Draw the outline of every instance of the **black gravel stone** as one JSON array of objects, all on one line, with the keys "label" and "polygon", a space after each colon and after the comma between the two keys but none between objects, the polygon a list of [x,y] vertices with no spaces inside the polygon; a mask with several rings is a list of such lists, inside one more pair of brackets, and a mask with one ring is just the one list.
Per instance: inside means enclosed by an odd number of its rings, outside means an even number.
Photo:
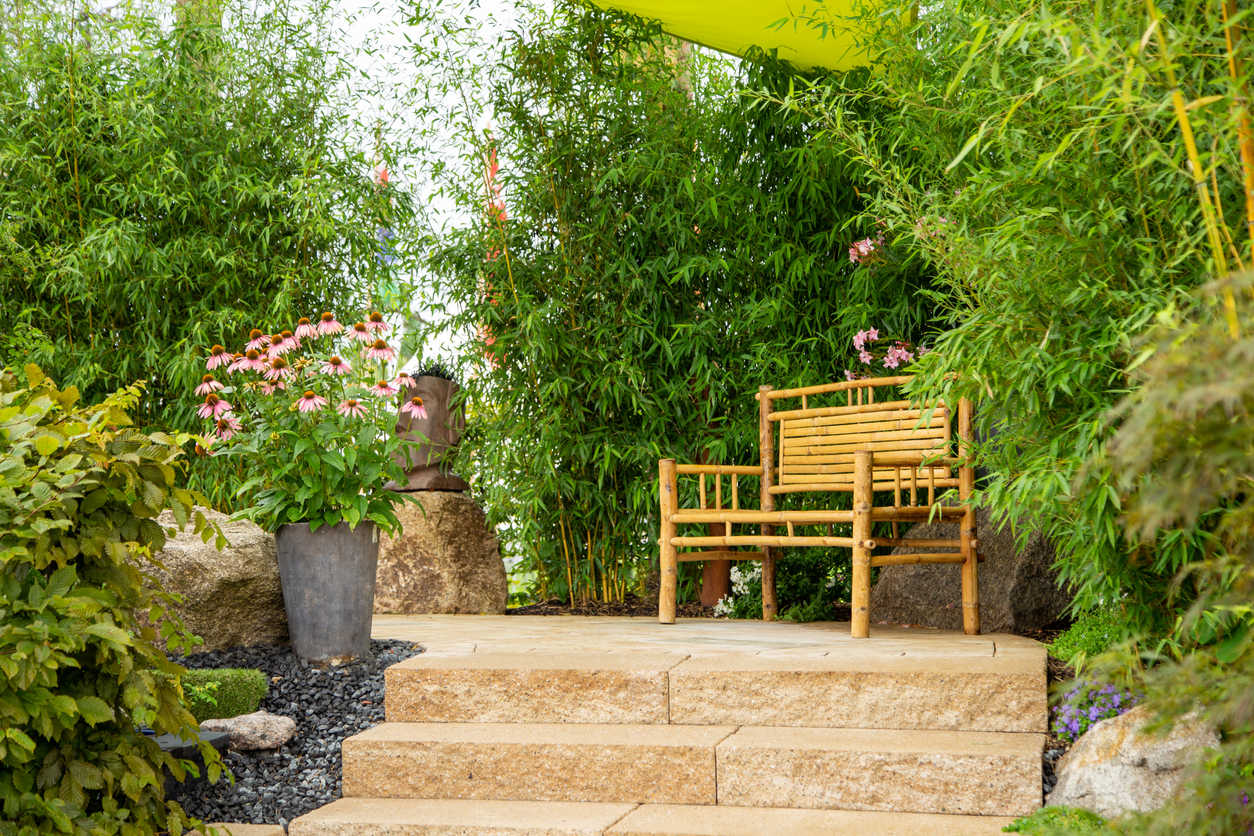
[{"label": "black gravel stone", "polygon": [[225,753],[223,763],[236,778],[233,785],[224,777],[214,785],[184,787],[178,798],[187,814],[206,821],[287,825],[290,821],[341,797],[341,741],[384,721],[384,671],[388,667],[422,652],[420,647],[407,641],[371,641],[371,658],[354,664],[322,670],[292,654],[289,645],[267,645],[201,653],[174,660],[190,669],[257,668],[267,675],[270,691],[259,707],[273,714],[291,717],[298,724],[294,737],[278,750]]},{"label": "black gravel stone", "polygon": [[1058,779],[1055,770],[1056,763],[1067,750],[1063,748],[1051,748],[1045,750],[1043,754],[1043,795],[1048,796],[1056,786]]}]

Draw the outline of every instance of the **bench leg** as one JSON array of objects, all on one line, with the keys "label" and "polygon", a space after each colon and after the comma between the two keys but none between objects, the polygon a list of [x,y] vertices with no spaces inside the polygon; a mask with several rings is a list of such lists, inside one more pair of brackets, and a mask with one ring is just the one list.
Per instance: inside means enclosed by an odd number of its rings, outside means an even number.
[{"label": "bench leg", "polygon": [[962,518],[960,531],[961,549],[964,559],[961,569],[963,618],[964,633],[968,635],[979,635],[981,631],[980,621],[978,575],[978,552],[974,545],[976,538],[976,512],[973,507],[968,506],[966,515]]},{"label": "bench leg", "polygon": [[677,578],[678,567],[677,548],[671,541],[676,535],[676,526],[670,519],[677,511],[677,480],[676,461],[672,459],[659,460],[660,530],[660,578],[659,601],[659,624],[674,624],[676,620]]},{"label": "bench leg", "polygon": [[869,451],[856,451],[855,456],[853,495],[853,531],[852,590],[851,637],[856,638],[869,638],[871,551],[862,545],[871,537],[871,505],[873,501],[871,455]]},{"label": "bench leg", "polygon": [[[768,622],[776,620],[778,612],[778,606],[776,592],[775,561],[772,547],[764,546],[762,550],[764,555],[762,562],[762,590],[763,620]],[[773,526],[763,526],[764,532],[768,531],[773,533]]]}]

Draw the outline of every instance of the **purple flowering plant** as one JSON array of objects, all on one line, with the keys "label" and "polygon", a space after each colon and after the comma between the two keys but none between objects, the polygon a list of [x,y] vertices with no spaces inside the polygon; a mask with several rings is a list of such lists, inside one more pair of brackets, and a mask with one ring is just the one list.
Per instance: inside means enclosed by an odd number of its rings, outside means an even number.
[{"label": "purple flowering plant", "polygon": [[1079,681],[1063,698],[1059,705],[1053,709],[1054,717],[1053,730],[1059,739],[1067,743],[1073,743],[1091,727],[1102,720],[1118,716],[1128,711],[1141,701],[1143,694],[1108,684],[1103,685],[1095,680]]}]

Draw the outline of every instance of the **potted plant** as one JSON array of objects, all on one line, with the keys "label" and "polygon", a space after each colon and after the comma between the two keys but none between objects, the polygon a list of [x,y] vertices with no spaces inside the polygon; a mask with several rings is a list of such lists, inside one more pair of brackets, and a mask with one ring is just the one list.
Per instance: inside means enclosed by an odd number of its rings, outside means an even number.
[{"label": "potted plant", "polygon": [[[239,489],[250,498],[250,507],[239,513],[275,533],[281,582],[293,648],[299,656],[321,664],[338,664],[368,654],[380,529],[386,536],[400,533],[393,505],[408,498],[388,488],[390,482],[404,483],[404,472],[397,461],[414,441],[395,436],[397,394],[414,382],[408,375],[393,371],[397,353],[386,341],[388,326],[378,312],[346,329],[330,312],[313,321],[302,317],[294,329],[269,333],[254,328],[239,352],[232,353],[219,344],[210,348],[206,372],[194,393],[202,400],[198,414],[210,424],[209,435],[215,440],[207,454],[244,457],[252,474]],[[425,417],[422,397],[412,396],[401,405],[402,414]]]}]

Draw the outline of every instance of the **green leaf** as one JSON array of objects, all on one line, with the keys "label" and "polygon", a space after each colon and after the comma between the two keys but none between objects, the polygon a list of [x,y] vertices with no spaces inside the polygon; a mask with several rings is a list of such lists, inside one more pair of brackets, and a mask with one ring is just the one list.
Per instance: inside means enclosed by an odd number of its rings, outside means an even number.
[{"label": "green leaf", "polygon": [[79,712],[86,722],[93,726],[113,719],[113,711],[103,700],[96,696],[87,696],[76,699]]}]

